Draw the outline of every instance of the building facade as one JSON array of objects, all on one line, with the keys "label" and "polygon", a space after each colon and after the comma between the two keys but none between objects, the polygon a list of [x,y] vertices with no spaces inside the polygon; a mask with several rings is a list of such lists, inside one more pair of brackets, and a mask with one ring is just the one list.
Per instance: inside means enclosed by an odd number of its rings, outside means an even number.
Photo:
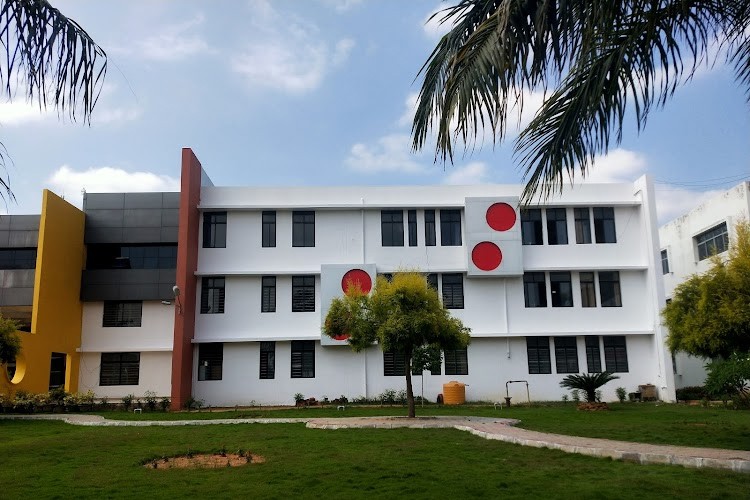
[{"label": "building facade", "polygon": [[[664,299],[652,184],[644,177],[632,184],[581,185],[543,204],[519,208],[520,185],[287,188],[214,187],[190,149],[182,153],[181,189],[179,193],[87,194],[84,207],[86,259],[80,276],[80,321],[78,346],[80,383],[67,390],[92,390],[97,396],[115,398],[148,391],[171,396],[173,408],[180,408],[191,396],[213,406],[293,403],[295,393],[322,399],[369,397],[404,388],[404,360],[398,353],[383,353],[377,345],[355,354],[344,339],[331,339],[321,332],[329,304],[353,279],[371,290],[378,276],[405,270],[422,271],[450,311],[471,329],[471,343],[466,350],[443,352],[443,362],[415,378],[415,391],[434,401],[447,381],[464,382],[467,400],[501,401],[508,381],[527,381],[531,400],[559,400],[565,391],[558,384],[567,374],[608,370],[620,377],[603,388],[603,400],[614,400],[617,386],[632,392],[641,384],[654,384],[663,400],[674,401],[674,379],[659,318]],[[509,390],[514,401],[526,400],[526,385],[512,383]]]},{"label": "building facade", "polygon": [[[703,273],[711,266],[710,257],[715,253],[723,257],[729,248],[734,237],[734,225],[741,220],[750,220],[750,183],[744,182],[712,198],[680,217],[660,227],[659,232],[661,269],[663,274],[666,300],[671,300],[676,287],[691,275]],[[702,386],[705,380],[706,372],[704,366],[707,360],[678,352],[673,355],[673,369],[677,388],[692,386]]]}]

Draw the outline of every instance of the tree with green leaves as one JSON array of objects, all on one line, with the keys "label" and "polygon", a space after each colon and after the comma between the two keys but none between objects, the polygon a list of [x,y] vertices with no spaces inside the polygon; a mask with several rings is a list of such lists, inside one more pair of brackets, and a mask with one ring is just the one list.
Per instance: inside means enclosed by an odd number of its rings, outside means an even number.
[{"label": "tree with green leaves", "polygon": [[[14,320],[5,318],[0,315],[0,367],[5,371],[5,364],[14,362],[21,351],[21,339],[17,332],[18,328],[18,323]],[[6,380],[3,374],[0,374],[0,381]]]},{"label": "tree with green leaves", "polygon": [[693,275],[675,288],[673,299],[662,311],[663,322],[670,332],[666,342],[672,352],[683,351],[694,356],[727,359],[734,353],[750,353],[750,225],[746,220],[735,224],[733,236],[727,259],[716,255],[712,257],[711,266],[705,273]]},{"label": "tree with green leaves", "polygon": [[581,390],[585,392],[588,403],[596,402],[596,390],[610,381],[620,378],[606,371],[600,373],[596,373],[568,375],[560,383],[560,387],[576,390]]},{"label": "tree with green leaves", "polygon": [[405,361],[405,375],[409,418],[416,417],[412,381],[413,360],[415,353],[424,346],[436,346],[441,350],[465,348],[470,342],[470,329],[464,326],[460,320],[450,315],[441,302],[436,291],[429,286],[424,275],[416,272],[399,272],[394,274],[391,281],[378,276],[374,292],[367,294],[354,284],[350,284],[344,296],[333,300],[324,322],[324,333],[333,338],[348,334],[348,341],[353,350],[361,351],[370,347],[377,341],[383,351],[403,353]]},{"label": "tree with green leaves", "polygon": [[412,355],[411,366],[413,374],[419,374],[421,381],[421,401],[423,407],[424,405],[424,371],[429,370],[440,369],[442,361],[442,352],[439,346],[435,345],[424,345],[415,349]]},{"label": "tree with green leaves", "polygon": [[[0,87],[8,100],[21,96],[30,102],[37,104],[41,110],[50,105],[56,109],[59,115],[66,113],[73,122],[80,116],[85,124],[89,122],[106,74],[107,64],[107,55],[78,23],[64,15],[45,0],[0,0],[0,38],[5,55],[0,62]],[[0,179],[0,198],[14,199],[8,176]],[[0,153],[0,166],[4,166],[6,154],[3,149]]]},{"label": "tree with green leaves", "polygon": [[620,143],[626,110],[632,110],[638,130],[644,127],[650,111],[662,107],[681,85],[688,81],[699,66],[726,58],[734,64],[738,83],[750,89],[750,0],[617,0],[579,1],[461,0],[433,16],[453,28],[443,36],[420,71],[423,80],[412,128],[414,150],[423,149],[436,133],[436,160],[452,161],[457,141],[469,150],[486,129],[491,131],[494,140],[502,141],[514,119],[513,110],[520,112],[531,93],[543,91],[546,99],[540,110],[515,141],[514,151],[527,180],[524,199],[561,190],[566,177],[573,181],[577,168],[584,177],[598,154],[606,153],[611,143]]}]

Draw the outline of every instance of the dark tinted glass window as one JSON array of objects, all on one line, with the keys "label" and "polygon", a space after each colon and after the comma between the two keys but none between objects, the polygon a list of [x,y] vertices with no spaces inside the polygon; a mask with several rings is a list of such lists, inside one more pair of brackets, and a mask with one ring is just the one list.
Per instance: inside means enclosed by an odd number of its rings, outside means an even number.
[{"label": "dark tinted glass window", "polygon": [[227,221],[227,212],[207,212],[203,214],[203,248],[226,248]]},{"label": "dark tinted glass window", "polygon": [[606,369],[608,372],[615,373],[619,372],[624,373],[628,372],[628,361],[626,345],[626,340],[624,336],[604,336],[603,338],[605,359]]},{"label": "dark tinted glass window", "polygon": [[276,308],[276,276],[263,276],[262,281],[261,308],[261,312],[275,312]]},{"label": "dark tinted glass window", "polygon": [[468,375],[468,360],[467,349],[458,349],[456,350],[448,350],[444,351],[445,365],[445,375]]},{"label": "dark tinted glass window", "polygon": [[403,353],[390,351],[388,352],[384,352],[384,376],[405,376],[405,357]]},{"label": "dark tinted glass window", "polygon": [[142,320],[142,301],[105,301],[104,303],[102,327],[140,327]]},{"label": "dark tinted glass window", "polygon": [[703,260],[714,254],[722,253],[728,249],[729,241],[726,222],[719,225],[707,231],[696,236],[695,239],[697,246],[699,260]]},{"label": "dark tinted glass window", "polygon": [[87,260],[86,265],[87,269],[176,269],[177,244],[151,245],[128,245],[94,244],[87,246]]},{"label": "dark tinted glass window", "polygon": [[463,274],[442,274],[442,294],[444,306],[448,309],[464,309]]},{"label": "dark tinted glass window", "polygon": [[223,358],[223,343],[207,343],[203,344],[199,344],[198,365],[198,381],[222,380]]},{"label": "dark tinted glass window", "polygon": [[600,373],[602,370],[599,340],[599,336],[585,336],[585,341],[588,373]]},{"label": "dark tinted glass window", "polygon": [[417,246],[417,225],[416,210],[408,210],[408,228],[409,246]]},{"label": "dark tinted glass window", "polygon": [[201,307],[200,312],[203,314],[219,314],[224,313],[225,295],[225,281],[224,277],[203,277],[201,283]]},{"label": "dark tinted glass window", "polygon": [[661,258],[662,270],[663,274],[668,274],[670,271],[669,267],[668,254],[667,250],[661,250]]},{"label": "dark tinted glass window", "polygon": [[545,275],[543,272],[529,272],[524,274],[523,278],[524,288],[524,295],[525,307],[547,307]]},{"label": "dark tinted glass window", "polygon": [[64,387],[65,381],[67,357],[65,353],[61,353],[51,352],[50,365],[49,390],[57,388]]},{"label": "dark tinted glass window", "polygon": [[124,352],[120,353],[102,353],[101,358],[99,385],[104,386],[129,385],[139,385],[139,377],[140,353],[136,352]]},{"label": "dark tinted glass window", "polygon": [[436,229],[435,214],[435,210],[431,209],[429,210],[425,210],[425,246],[436,246]]},{"label": "dark tinted glass window", "polygon": [[461,229],[461,215],[460,210],[440,210],[441,238],[441,246],[459,246],[462,244]]},{"label": "dark tinted glass window", "polygon": [[275,342],[269,341],[260,342],[260,370],[259,379],[275,379]]},{"label": "dark tinted glass window", "polygon": [[616,232],[614,210],[612,207],[594,207],[593,209],[596,243],[616,243]]},{"label": "dark tinted glass window", "polygon": [[315,346],[314,341],[309,341],[291,341],[291,378],[315,378]]},{"label": "dark tinted glass window", "polygon": [[527,337],[527,353],[529,374],[551,374],[551,369],[550,354],[549,341],[548,337]]},{"label": "dark tinted glass window", "polygon": [[315,276],[292,276],[292,312],[311,312],[315,311]]},{"label": "dark tinted glass window", "polygon": [[428,274],[426,279],[427,279],[428,286],[429,286],[436,291],[438,290],[438,275],[435,273],[432,273]]},{"label": "dark tinted glass window", "polygon": [[573,305],[571,278],[570,272],[550,272],[551,301],[553,307],[572,307]]},{"label": "dark tinted glass window", "polygon": [[566,210],[565,208],[548,208],[546,211],[547,222],[548,244],[551,245],[557,245],[568,244]]},{"label": "dark tinted glass window", "polygon": [[584,208],[574,208],[575,227],[576,237],[576,244],[589,244],[592,242],[591,235],[590,212],[590,208],[586,207]]},{"label": "dark tinted glass window", "polygon": [[315,211],[294,211],[292,215],[293,224],[292,247],[315,247]]},{"label": "dark tinted glass window", "polygon": [[556,363],[556,369],[557,373],[578,373],[579,370],[578,365],[576,337],[555,337],[554,339]]},{"label": "dark tinted glass window", "polygon": [[600,271],[599,274],[600,300],[602,307],[622,307],[619,271],[609,271],[608,272]]},{"label": "dark tinted glass window", "polygon": [[262,247],[276,247],[276,211],[262,211]]},{"label": "dark tinted glass window", "polygon": [[0,249],[0,269],[4,270],[23,269],[34,269],[36,265],[36,248],[16,248],[14,249]]},{"label": "dark tinted glass window", "polygon": [[579,274],[580,280],[582,307],[597,307],[596,297],[595,282],[593,272],[582,272]]},{"label": "dark tinted glass window", "polygon": [[403,210],[401,210],[381,210],[381,230],[382,246],[404,246]]},{"label": "dark tinted glass window", "polygon": [[527,209],[525,210],[521,210],[521,219],[522,241],[523,245],[543,245],[543,233],[541,209]]}]

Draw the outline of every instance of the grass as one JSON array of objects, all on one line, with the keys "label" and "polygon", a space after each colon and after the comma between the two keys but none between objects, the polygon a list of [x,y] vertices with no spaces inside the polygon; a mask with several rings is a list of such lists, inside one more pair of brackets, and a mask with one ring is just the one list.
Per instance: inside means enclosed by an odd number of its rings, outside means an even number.
[{"label": "grass", "polygon": [[[0,481],[3,498],[172,498],[207,496],[217,498],[253,497],[258,498],[318,497],[335,498],[470,498],[474,497],[533,498],[746,498],[750,479],[747,475],[717,470],[699,470],[670,466],[645,466],[489,441],[453,429],[358,429],[330,431],[305,429],[302,424],[228,425],[190,427],[78,427],[58,422],[0,421]],[[266,463],[244,467],[207,470],[153,470],[140,467],[142,461],[166,455],[215,451],[224,446],[230,451],[240,448],[265,456]]]},{"label": "grass", "polygon": [[[585,412],[576,410],[572,403],[539,407],[515,406],[498,411],[491,406],[466,406],[450,407],[433,405],[417,409],[417,416],[458,415],[483,416],[513,418],[521,420],[520,426],[528,429],[554,433],[658,444],[750,450],[750,412],[724,409],[662,404],[610,404],[611,412]],[[112,419],[136,420],[242,418],[351,417],[355,416],[406,415],[406,408],[401,406],[365,407],[348,406],[345,412],[337,411],[335,407],[268,410],[262,409],[241,409],[236,411],[208,412],[149,413],[139,414],[124,412],[105,412],[99,414]]]}]

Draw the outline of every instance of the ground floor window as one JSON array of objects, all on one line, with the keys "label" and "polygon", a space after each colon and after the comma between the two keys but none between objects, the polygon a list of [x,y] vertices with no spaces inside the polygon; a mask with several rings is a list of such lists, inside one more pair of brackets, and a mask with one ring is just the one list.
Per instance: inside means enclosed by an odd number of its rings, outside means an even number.
[{"label": "ground floor window", "polygon": [[549,339],[546,337],[526,337],[527,347],[527,353],[529,374],[551,374],[551,368]]},{"label": "ground floor window", "polygon": [[303,341],[291,341],[291,378],[315,378],[315,343],[311,340]]},{"label": "ground floor window", "polygon": [[388,351],[383,353],[384,357],[384,376],[404,376],[406,371],[406,365],[404,353]]},{"label": "ground floor window", "polygon": [[198,367],[198,381],[222,380],[223,364],[223,343],[205,343],[199,344]]},{"label": "ground floor window", "polygon": [[557,373],[578,373],[579,369],[578,365],[577,348],[577,344],[576,337],[554,337],[556,364]]},{"label": "ground floor window", "polygon": [[260,343],[260,370],[259,379],[275,379],[275,342],[271,341],[265,341]]},{"label": "ground floor window", "polygon": [[66,359],[67,357],[65,353],[59,353],[53,352],[51,355],[50,367],[49,388],[50,390],[64,386],[65,382],[66,366]]},{"label": "ground floor window", "polygon": [[468,360],[467,349],[458,349],[456,350],[448,350],[444,351],[445,363],[445,375],[468,375]]},{"label": "ground floor window", "polygon": [[606,369],[608,372],[615,373],[619,372],[626,373],[629,371],[628,366],[628,360],[625,336],[605,336],[603,338]]},{"label": "ground floor window", "polygon": [[122,352],[120,353],[102,353],[101,357],[100,378],[99,386],[135,385],[139,384],[140,353],[136,352]]},{"label": "ground floor window", "polygon": [[588,373],[600,373],[602,370],[599,340],[599,336],[585,336],[585,341]]}]

